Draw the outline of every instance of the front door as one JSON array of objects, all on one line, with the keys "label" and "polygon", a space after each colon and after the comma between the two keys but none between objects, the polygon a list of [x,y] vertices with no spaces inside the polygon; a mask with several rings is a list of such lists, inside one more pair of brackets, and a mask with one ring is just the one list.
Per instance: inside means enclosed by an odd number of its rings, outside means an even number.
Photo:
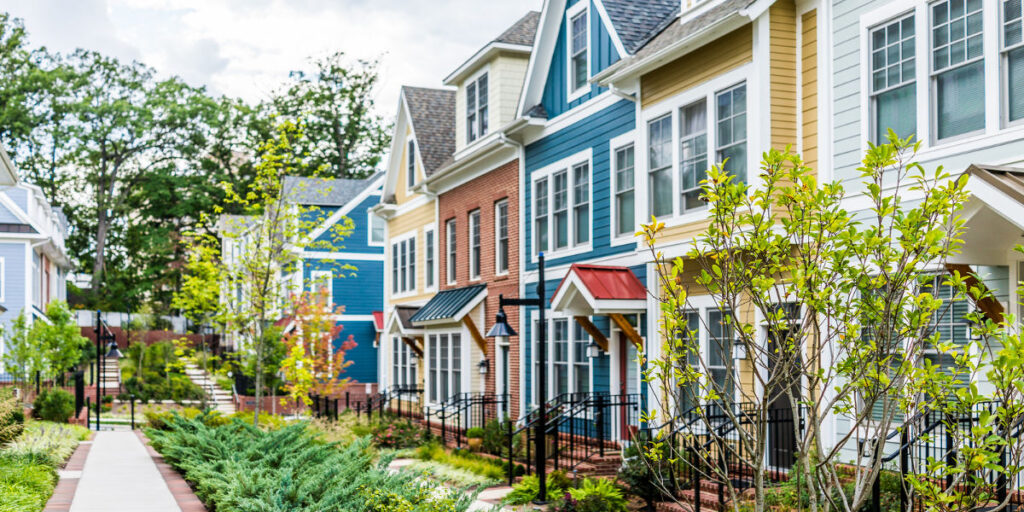
[{"label": "front door", "polygon": [[616,400],[620,404],[617,410],[620,439],[629,440],[634,432],[632,432],[634,426],[631,423],[632,406],[629,405],[630,397],[638,395],[639,382],[636,346],[632,343],[624,333],[618,331],[619,366],[618,370],[619,378],[619,388],[616,392],[620,395]]},{"label": "front door", "polygon": [[511,417],[510,411],[511,399],[509,388],[510,377],[509,372],[509,355],[510,349],[509,345],[500,345],[501,365],[501,380],[499,384],[499,394],[504,395],[504,410],[500,412],[504,416]]},{"label": "front door", "polygon": [[[775,333],[768,333],[768,367],[772,381],[769,389],[768,430],[768,465],[776,469],[790,469],[795,462],[795,453],[797,445],[796,433],[794,429],[795,422],[799,422],[799,416],[794,409],[790,396],[800,398],[800,352],[789,345],[790,331],[785,330]],[[789,348],[790,356],[785,356],[783,351]],[[776,369],[783,373],[776,374]]]}]

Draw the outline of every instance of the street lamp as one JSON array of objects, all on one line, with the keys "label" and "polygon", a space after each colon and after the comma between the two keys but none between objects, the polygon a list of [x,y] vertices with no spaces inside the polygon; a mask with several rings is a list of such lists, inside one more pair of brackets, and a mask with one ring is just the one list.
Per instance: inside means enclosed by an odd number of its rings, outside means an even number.
[{"label": "street lamp", "polygon": [[108,351],[104,358],[117,358],[119,359],[123,357],[123,353],[119,349],[116,342],[112,341],[108,345]]},{"label": "street lamp", "polygon": [[537,298],[511,298],[507,299],[499,294],[499,309],[496,315],[496,324],[488,331],[488,337],[508,337],[517,335],[515,331],[508,323],[507,316],[504,311],[504,306],[520,306],[535,307],[539,308],[538,355],[539,368],[538,373],[538,419],[535,429],[535,463],[539,480],[538,493],[535,503],[541,505],[546,503],[547,488],[546,483],[546,395],[547,380],[546,365],[545,276],[545,259],[542,251],[538,256],[538,275]]}]

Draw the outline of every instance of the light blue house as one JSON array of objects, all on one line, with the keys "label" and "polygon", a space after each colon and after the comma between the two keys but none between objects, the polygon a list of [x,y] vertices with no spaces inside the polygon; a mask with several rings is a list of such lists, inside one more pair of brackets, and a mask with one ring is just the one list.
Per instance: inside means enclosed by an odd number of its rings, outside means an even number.
[{"label": "light blue house", "polygon": [[[318,222],[310,235],[325,244],[310,247],[302,255],[301,269],[285,279],[295,288],[314,290],[319,286],[327,286],[329,300],[335,306],[344,308],[335,318],[344,328],[335,343],[336,347],[351,337],[356,343],[356,347],[346,352],[346,360],[352,362],[345,371],[344,376],[359,384],[377,384],[378,328],[374,318],[383,310],[383,291],[380,285],[384,277],[384,222],[368,210],[379,203],[383,184],[383,172],[365,179],[314,179],[286,177],[283,187],[289,201],[305,208],[304,215]],[[337,240],[332,227],[346,224],[346,218],[352,221],[352,231],[341,240]]]},{"label": "light blue house", "polygon": [[[626,396],[635,406],[616,409],[617,418],[611,421],[612,435],[625,440],[643,403],[637,352],[648,329],[647,301],[627,292],[647,287],[647,263],[637,251],[634,235],[637,229],[635,201],[617,201],[613,176],[633,171],[635,131],[638,108],[636,96],[596,85],[592,79],[613,64],[632,55],[667,24],[677,19],[679,1],[552,0],[545,2],[519,107],[523,153],[520,211],[524,212],[521,226],[522,296],[535,296],[538,284],[538,253],[546,256],[545,291],[551,307],[547,314],[547,363],[548,387],[544,396],[577,400],[589,393]],[[520,313],[522,400],[526,411],[538,405],[537,368],[538,310],[524,308]],[[607,279],[620,284],[602,292],[588,287]]]}]

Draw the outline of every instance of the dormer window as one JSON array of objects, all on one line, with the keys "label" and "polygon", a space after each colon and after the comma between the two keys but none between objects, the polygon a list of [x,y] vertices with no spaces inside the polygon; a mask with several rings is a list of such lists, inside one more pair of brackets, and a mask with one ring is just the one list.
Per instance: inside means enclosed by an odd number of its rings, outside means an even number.
[{"label": "dormer window", "polygon": [[412,188],[415,184],[415,162],[416,160],[415,155],[416,149],[414,140],[409,140],[408,144],[407,171],[407,188]]},{"label": "dormer window", "polygon": [[487,134],[488,128],[487,115],[488,117],[488,73],[484,73],[469,83],[466,90],[466,110],[467,120],[466,124],[467,136],[467,143],[472,142],[481,137]]},{"label": "dormer window", "polygon": [[569,53],[570,63],[570,92],[576,92],[585,87],[589,76],[588,51],[589,42],[588,31],[588,12],[585,8],[570,18],[570,39],[569,43],[570,49]]}]

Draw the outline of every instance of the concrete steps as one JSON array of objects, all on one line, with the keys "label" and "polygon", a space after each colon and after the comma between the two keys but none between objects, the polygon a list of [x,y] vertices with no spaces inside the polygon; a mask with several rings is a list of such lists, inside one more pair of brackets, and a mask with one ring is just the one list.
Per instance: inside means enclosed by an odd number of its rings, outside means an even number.
[{"label": "concrete steps", "polygon": [[213,404],[215,409],[226,415],[236,413],[236,408],[233,399],[232,393],[221,389],[217,387],[215,379],[212,375],[208,375],[204,370],[190,363],[186,367],[184,372],[187,377],[204,391],[209,401]]}]

